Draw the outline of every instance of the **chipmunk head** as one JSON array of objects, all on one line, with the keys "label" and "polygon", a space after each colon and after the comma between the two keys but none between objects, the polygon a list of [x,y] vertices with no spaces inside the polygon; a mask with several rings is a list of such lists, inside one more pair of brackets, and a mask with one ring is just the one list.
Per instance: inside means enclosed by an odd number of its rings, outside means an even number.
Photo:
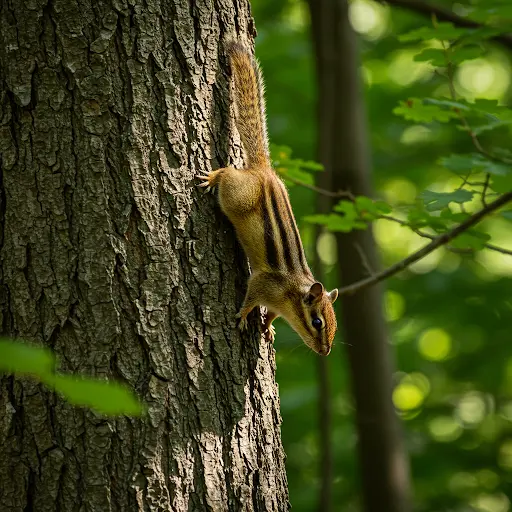
[{"label": "chipmunk head", "polygon": [[309,288],[295,303],[294,311],[294,315],[285,315],[292,328],[299,334],[307,346],[320,355],[329,355],[335,334],[337,329],[337,324],[333,306],[334,301],[337,299],[338,293],[337,289],[327,292],[321,283],[315,282]]}]

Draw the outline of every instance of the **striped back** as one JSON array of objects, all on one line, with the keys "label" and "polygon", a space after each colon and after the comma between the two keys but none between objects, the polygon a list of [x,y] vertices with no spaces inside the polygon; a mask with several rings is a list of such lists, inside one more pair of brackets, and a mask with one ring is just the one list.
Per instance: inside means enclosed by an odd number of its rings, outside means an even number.
[{"label": "striped back", "polygon": [[264,232],[265,253],[268,266],[275,271],[281,271],[313,278],[307,263],[297,226],[285,187],[275,174],[269,175],[269,183],[264,188],[264,197],[261,203]]}]

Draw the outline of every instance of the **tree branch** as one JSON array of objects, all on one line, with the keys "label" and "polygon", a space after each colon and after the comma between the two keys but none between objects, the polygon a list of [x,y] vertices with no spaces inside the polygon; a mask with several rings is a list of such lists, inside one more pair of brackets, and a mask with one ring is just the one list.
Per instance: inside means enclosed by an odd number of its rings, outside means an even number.
[{"label": "tree branch", "polygon": [[[430,4],[421,0],[376,0],[377,2],[403,8],[412,11],[427,15],[435,15],[439,21],[447,21],[464,28],[480,28],[486,26],[485,25],[458,15],[449,9],[439,6]],[[504,34],[493,37],[492,39],[510,49],[512,49],[512,35],[507,34]]]},{"label": "tree branch", "polygon": [[312,185],[290,176],[284,172],[280,173],[284,180],[287,180],[302,187],[309,189],[324,196],[334,198],[347,198],[352,200],[354,196],[350,192],[346,191],[342,191],[336,192],[331,191]]},{"label": "tree branch", "polygon": [[437,237],[421,249],[417,251],[395,264],[379,273],[350,285],[339,289],[339,294],[353,294],[362,289],[375,284],[398,273],[429,254],[438,248],[446,244],[479,222],[486,216],[512,200],[512,191],[500,196],[494,201],[474,214],[466,220],[451,230]]},{"label": "tree branch", "polygon": [[[433,235],[412,226],[408,222],[392,216],[386,215],[381,215],[377,218],[394,222],[399,224],[412,230],[416,234],[421,237],[433,240],[437,239],[439,235]],[[485,243],[484,246],[487,249],[498,252],[508,255],[512,256],[512,251],[492,244]],[[447,249],[452,252],[462,254],[471,254],[475,252],[473,249],[458,248],[447,246]],[[484,207],[488,205],[485,203]]]}]

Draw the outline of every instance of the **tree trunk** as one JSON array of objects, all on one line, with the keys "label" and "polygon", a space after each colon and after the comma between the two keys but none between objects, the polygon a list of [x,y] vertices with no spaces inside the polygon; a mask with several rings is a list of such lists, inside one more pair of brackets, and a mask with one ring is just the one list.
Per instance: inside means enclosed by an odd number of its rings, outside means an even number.
[{"label": "tree trunk", "polygon": [[256,316],[249,334],[241,337],[235,326],[235,314],[242,301],[248,273],[246,259],[212,196],[199,193],[195,176],[229,163],[240,164],[240,144],[231,131],[228,76],[222,41],[238,35],[251,41],[255,31],[246,0],[234,3],[179,0],[0,0],[0,323],[4,336],[35,341],[56,351],[62,371],[124,380],[148,404],[149,412],[143,419],[111,419],[71,406],[33,381],[3,377],[0,389],[0,511],[279,511],[289,509],[281,436],[273,347],[261,339]]},{"label": "tree trunk", "polygon": [[[408,465],[398,423],[391,399],[393,365],[382,313],[381,286],[374,286],[351,296],[341,296],[342,310],[341,327],[350,365],[352,388],[355,399],[359,454],[362,478],[364,510],[368,512],[405,512],[410,509]],[[368,147],[364,105],[360,83],[356,39],[349,22],[347,0],[311,0],[310,5],[319,84],[319,153],[330,183],[321,184],[334,191],[348,190],[355,194],[373,196],[370,181],[370,151]],[[337,233],[338,263],[340,286],[345,286],[368,276],[368,264],[375,272],[378,267],[378,259],[372,233],[368,230],[345,234]]]}]

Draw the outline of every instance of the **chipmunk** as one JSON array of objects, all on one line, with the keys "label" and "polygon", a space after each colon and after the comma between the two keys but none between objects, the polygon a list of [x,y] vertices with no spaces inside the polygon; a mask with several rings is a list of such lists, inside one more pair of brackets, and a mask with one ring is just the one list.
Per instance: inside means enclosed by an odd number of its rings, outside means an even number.
[{"label": "chipmunk", "polygon": [[260,69],[256,60],[241,43],[231,42],[228,47],[234,90],[235,121],[245,152],[247,168],[240,170],[230,167],[222,168],[198,177],[204,181],[199,186],[211,188],[218,187],[220,206],[233,225],[250,263],[251,273],[244,302],[237,316],[240,329],[247,329],[247,316],[257,305],[266,306],[265,335],[268,340],[274,341],[275,330],[271,322],[281,315],[301,337],[307,346],[319,354],[329,355],[337,327],[333,304],[338,295],[337,289],[327,292],[322,284],[315,280],[308,266],[286,188],[271,166],[267,134],[263,83]]}]

